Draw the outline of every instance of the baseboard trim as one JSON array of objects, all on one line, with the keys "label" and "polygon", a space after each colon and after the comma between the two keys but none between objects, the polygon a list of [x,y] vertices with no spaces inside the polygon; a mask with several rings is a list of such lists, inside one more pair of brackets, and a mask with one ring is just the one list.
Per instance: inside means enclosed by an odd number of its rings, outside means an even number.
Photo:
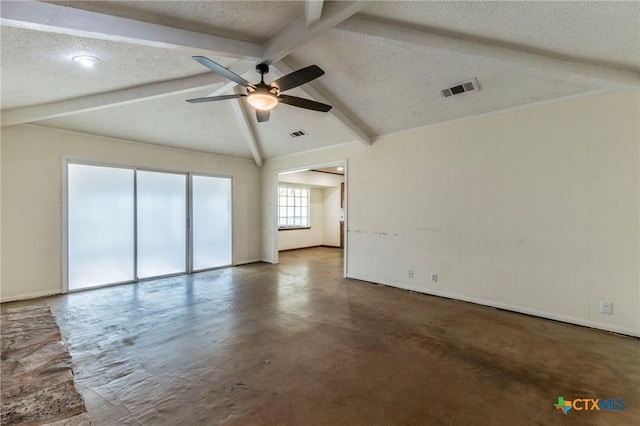
[{"label": "baseboard trim", "polygon": [[263,261],[262,259],[253,259],[251,260],[246,260],[235,262],[233,266],[237,266],[244,265],[254,263],[264,262]]},{"label": "baseboard trim", "polygon": [[339,246],[326,245],[320,244],[322,245],[316,245],[301,247],[299,247],[287,249],[277,250],[280,252],[286,252],[298,250],[302,250],[306,249],[322,247],[329,248],[342,248]]},{"label": "baseboard trim", "polygon": [[7,303],[11,302],[31,299],[35,299],[39,298],[62,294],[62,290],[48,290],[46,291],[36,292],[18,295],[0,299],[0,303]]},{"label": "baseboard trim", "polygon": [[308,249],[313,248],[322,247],[322,245],[313,245],[311,246],[299,247],[287,249],[278,250],[278,252],[287,252],[299,250]]},{"label": "baseboard trim", "polygon": [[507,304],[449,293],[389,282],[382,282],[364,277],[359,277],[352,274],[348,274],[347,278],[388,286],[421,293],[428,295],[467,302],[532,316],[601,330],[640,338],[640,330],[614,325],[608,324],[541,311],[535,309],[525,308],[514,305]]}]

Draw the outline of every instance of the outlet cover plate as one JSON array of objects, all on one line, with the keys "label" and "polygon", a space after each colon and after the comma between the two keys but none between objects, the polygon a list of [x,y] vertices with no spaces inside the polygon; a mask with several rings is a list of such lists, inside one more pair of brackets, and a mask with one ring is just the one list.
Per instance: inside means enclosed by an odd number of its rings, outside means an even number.
[{"label": "outlet cover plate", "polygon": [[612,308],[613,302],[609,301],[600,301],[600,312],[606,314],[612,314]]}]

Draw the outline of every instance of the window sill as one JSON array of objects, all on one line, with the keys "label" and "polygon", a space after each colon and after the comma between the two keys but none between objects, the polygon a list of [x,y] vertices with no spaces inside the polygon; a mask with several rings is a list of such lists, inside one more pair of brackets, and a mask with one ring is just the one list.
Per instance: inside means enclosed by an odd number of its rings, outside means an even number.
[{"label": "window sill", "polygon": [[307,230],[312,228],[310,227],[288,227],[284,228],[278,228],[278,231],[284,231],[301,230]]}]

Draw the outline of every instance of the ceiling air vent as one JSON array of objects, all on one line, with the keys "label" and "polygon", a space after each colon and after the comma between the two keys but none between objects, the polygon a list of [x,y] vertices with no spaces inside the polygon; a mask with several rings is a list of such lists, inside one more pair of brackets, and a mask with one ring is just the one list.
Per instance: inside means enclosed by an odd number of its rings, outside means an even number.
[{"label": "ceiling air vent", "polygon": [[473,78],[458,85],[442,90],[441,91],[441,96],[447,98],[445,97],[449,97],[467,92],[480,90],[480,87],[476,78]]},{"label": "ceiling air vent", "polygon": [[289,134],[292,138],[295,138],[303,136],[308,134],[307,132],[301,129],[296,131],[295,131]]}]

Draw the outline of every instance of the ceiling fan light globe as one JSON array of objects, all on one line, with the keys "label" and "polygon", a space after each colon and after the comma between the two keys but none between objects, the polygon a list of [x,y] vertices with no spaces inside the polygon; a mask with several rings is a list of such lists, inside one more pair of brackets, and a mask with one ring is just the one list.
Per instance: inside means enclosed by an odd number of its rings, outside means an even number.
[{"label": "ceiling fan light globe", "polygon": [[247,100],[252,107],[259,110],[267,111],[272,109],[278,104],[278,100],[276,96],[270,93],[252,93],[247,96]]}]

